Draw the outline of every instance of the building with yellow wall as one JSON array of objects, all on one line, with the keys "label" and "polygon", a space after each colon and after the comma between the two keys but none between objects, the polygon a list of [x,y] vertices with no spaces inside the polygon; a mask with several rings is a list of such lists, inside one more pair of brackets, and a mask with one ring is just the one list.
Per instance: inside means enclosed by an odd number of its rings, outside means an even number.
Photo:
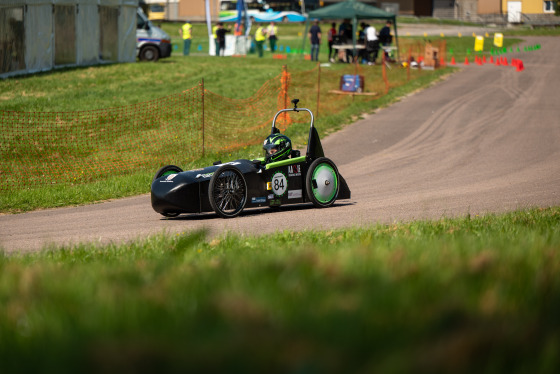
[{"label": "building with yellow wall", "polygon": [[542,0],[513,0],[511,1],[507,0],[503,0],[502,3],[502,11],[507,13],[508,9],[508,4],[514,2],[521,3],[521,12],[524,14],[554,14],[555,7],[557,6],[557,0],[552,0],[548,1]]}]

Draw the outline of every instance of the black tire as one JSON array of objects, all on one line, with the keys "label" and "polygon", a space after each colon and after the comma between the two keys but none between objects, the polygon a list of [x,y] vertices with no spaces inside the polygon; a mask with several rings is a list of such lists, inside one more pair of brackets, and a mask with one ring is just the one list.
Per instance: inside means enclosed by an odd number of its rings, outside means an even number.
[{"label": "black tire", "polygon": [[[183,171],[180,167],[173,165],[166,165],[158,170],[155,175],[152,181],[152,183],[159,178],[163,177],[163,176],[175,174],[179,173]],[[163,216],[173,218],[173,217],[177,217],[180,213],[174,212],[173,213],[169,212],[167,213],[161,213]]]},{"label": "black tire", "polygon": [[315,207],[323,208],[331,206],[337,198],[340,186],[340,177],[335,164],[328,158],[321,157],[313,161],[307,172],[306,179],[306,189],[307,195]]},{"label": "black tire", "polygon": [[151,181],[153,182],[159,178],[166,175],[175,174],[179,173],[183,171],[180,167],[173,165],[166,165],[158,170],[154,176],[153,180]]},{"label": "black tire", "polygon": [[159,51],[157,47],[150,45],[143,47],[140,53],[140,60],[143,61],[149,61],[154,62],[158,60],[159,58]]},{"label": "black tire", "polygon": [[224,165],[215,172],[210,180],[208,194],[211,206],[216,213],[223,218],[232,218],[238,216],[245,207],[247,200],[247,185],[244,177],[240,170],[231,165]]}]

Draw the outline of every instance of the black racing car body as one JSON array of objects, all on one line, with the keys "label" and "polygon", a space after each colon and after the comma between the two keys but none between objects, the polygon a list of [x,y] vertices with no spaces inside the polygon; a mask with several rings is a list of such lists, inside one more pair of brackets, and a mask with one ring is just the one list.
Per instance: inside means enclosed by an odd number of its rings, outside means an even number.
[{"label": "black racing car body", "polygon": [[329,207],[338,199],[350,199],[351,192],[344,178],[339,174],[335,164],[324,155],[318,134],[313,124],[313,113],[305,108],[297,108],[297,100],[294,100],[294,109],[285,109],[278,112],[274,118],[272,125],[272,133],[280,132],[274,126],[279,113],[290,111],[308,111],[311,115],[311,122],[307,153],[302,157],[299,151],[293,151],[290,158],[272,163],[265,163],[264,159],[253,160],[241,159],[226,163],[217,162],[212,166],[183,172],[178,166],[169,165],[162,168],[156,173],[151,186],[151,201],[153,209],[164,216],[173,217],[183,213],[198,213],[214,211],[224,218],[235,217],[245,208],[274,207],[290,204],[298,204],[311,202],[317,207]]}]

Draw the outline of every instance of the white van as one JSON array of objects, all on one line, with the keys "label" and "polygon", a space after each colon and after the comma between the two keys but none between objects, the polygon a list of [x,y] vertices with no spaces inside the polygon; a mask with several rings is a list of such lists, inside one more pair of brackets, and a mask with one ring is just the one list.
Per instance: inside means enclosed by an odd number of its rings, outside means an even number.
[{"label": "white van", "polygon": [[161,29],[153,25],[140,7],[139,6],[137,13],[137,29],[136,33],[137,43],[137,57],[142,61],[156,61],[160,58],[170,57],[172,48],[170,36]]}]

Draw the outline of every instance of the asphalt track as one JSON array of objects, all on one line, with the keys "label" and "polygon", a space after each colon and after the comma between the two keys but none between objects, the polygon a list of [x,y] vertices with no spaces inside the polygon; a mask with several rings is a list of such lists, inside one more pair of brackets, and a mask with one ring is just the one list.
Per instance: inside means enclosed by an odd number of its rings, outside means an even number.
[{"label": "asphalt track", "polygon": [[508,59],[520,57],[526,69],[519,73],[512,66],[478,65],[471,64],[442,82],[405,98],[393,105],[368,116],[323,140],[326,155],[335,161],[352,190],[352,199],[338,202],[329,209],[314,209],[311,205],[287,206],[276,212],[268,209],[248,210],[235,219],[221,219],[214,214],[186,215],[173,219],[163,219],[151,209],[149,195],[145,195],[87,206],[46,210],[22,214],[0,216],[0,245],[6,252],[38,250],[49,244],[65,244],[83,242],[121,242],[164,231],[171,234],[205,228],[214,236],[226,231],[254,235],[283,230],[323,229],[446,217],[505,212],[521,208],[555,206],[560,205],[560,104],[557,97],[560,84],[560,38],[554,37],[527,38],[521,47],[541,43],[541,50],[507,54]]}]

